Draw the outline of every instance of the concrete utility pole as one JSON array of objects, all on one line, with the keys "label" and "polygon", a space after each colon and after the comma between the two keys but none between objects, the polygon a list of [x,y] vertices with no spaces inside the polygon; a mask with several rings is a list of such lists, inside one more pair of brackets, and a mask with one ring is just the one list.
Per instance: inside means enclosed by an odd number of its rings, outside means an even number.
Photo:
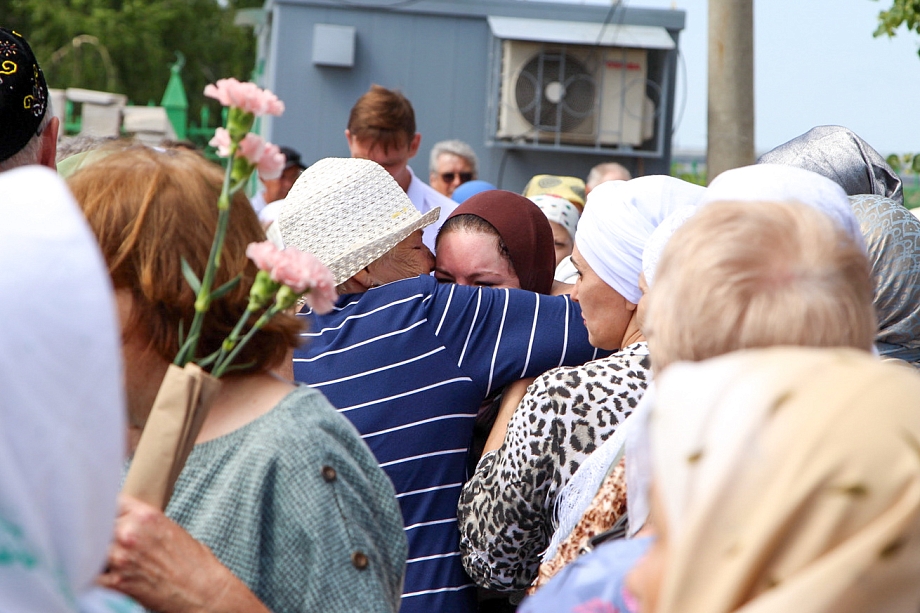
[{"label": "concrete utility pole", "polygon": [[753,0],[708,0],[708,121],[707,172],[709,182],[725,170],[755,163],[754,132],[754,104],[753,85],[754,81],[753,46]]}]

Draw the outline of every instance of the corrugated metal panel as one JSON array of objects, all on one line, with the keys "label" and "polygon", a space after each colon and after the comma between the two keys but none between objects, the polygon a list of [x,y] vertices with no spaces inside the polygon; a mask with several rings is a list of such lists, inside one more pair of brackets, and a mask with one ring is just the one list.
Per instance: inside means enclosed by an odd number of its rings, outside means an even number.
[{"label": "corrugated metal panel", "polygon": [[593,23],[489,16],[487,19],[494,37],[501,39],[556,43],[596,45],[665,50],[674,49],[676,45],[664,27],[648,26]]}]

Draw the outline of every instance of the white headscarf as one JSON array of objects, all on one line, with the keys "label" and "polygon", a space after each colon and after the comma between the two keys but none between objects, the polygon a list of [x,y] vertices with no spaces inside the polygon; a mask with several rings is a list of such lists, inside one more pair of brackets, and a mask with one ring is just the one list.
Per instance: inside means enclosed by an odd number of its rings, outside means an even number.
[{"label": "white headscarf", "polygon": [[668,542],[658,609],[663,613],[755,613],[838,613],[915,611],[920,600],[920,422],[920,375],[898,363],[880,361],[858,350],[781,347],[735,353],[699,363],[678,363],[661,372],[650,425],[654,476],[663,516],[654,519],[667,525]]},{"label": "white headscarf", "polygon": [[794,167],[775,164],[758,164],[725,171],[714,179],[701,198],[700,206],[719,200],[735,200],[750,201],[757,200],[780,201],[795,200],[821,211],[830,217],[866,250],[858,221],[853,213],[846,192],[835,182],[814,172]]},{"label": "white headscarf", "polygon": [[650,236],[662,221],[681,206],[694,204],[702,195],[704,188],[670,176],[654,175],[623,181],[613,181],[602,184],[590,192],[576,235],[576,245],[589,266],[609,285],[630,302],[637,304],[641,296],[638,281],[642,268],[642,253]]},{"label": "white headscarf", "polygon": [[647,286],[652,286],[659,261],[667,243],[675,232],[691,217],[697,212],[697,204],[684,206],[679,208],[661,222],[652,234],[647,243],[642,255],[642,266]]},{"label": "white headscarf", "polygon": [[577,226],[579,221],[580,215],[579,209],[567,199],[561,197],[548,194],[533,196],[528,199],[537,205],[546,216],[549,221],[554,222],[564,227],[568,232],[574,241]]},{"label": "white headscarf", "polygon": [[835,182],[819,174],[799,168],[775,164],[758,164],[729,170],[722,173],[706,188],[696,207],[679,210],[661,224],[649,241],[643,255],[643,269],[648,285],[652,285],[658,262],[669,239],[699,208],[711,202],[727,200],[740,201],[798,201],[822,212],[830,217],[865,250],[865,241],[845,191]]},{"label": "white headscarf", "polygon": [[119,331],[109,276],[94,237],[62,180],[51,169],[29,167],[0,173],[0,417],[0,549],[7,555],[0,567],[0,611],[7,613],[56,613],[78,611],[105,561],[116,514],[116,500],[125,453],[125,415]]}]

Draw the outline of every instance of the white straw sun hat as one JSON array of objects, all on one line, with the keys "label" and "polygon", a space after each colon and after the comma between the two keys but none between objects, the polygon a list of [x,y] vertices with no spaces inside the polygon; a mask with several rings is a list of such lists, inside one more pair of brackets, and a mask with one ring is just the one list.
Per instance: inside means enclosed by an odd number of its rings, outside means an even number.
[{"label": "white straw sun hat", "polygon": [[423,215],[419,213],[406,194],[383,167],[373,161],[354,158],[326,158],[315,163],[300,175],[288,194],[277,222],[284,245],[312,253],[331,270],[339,285],[387,252],[413,232],[439,220],[440,208],[435,208]]}]

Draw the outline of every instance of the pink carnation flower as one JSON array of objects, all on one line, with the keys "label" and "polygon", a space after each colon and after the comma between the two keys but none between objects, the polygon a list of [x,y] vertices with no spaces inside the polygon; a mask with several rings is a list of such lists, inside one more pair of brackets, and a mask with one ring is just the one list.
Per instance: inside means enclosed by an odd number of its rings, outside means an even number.
[{"label": "pink carnation flower", "polygon": [[317,313],[322,314],[330,312],[333,308],[338,297],[336,289],[335,280],[331,272],[324,266],[324,274],[315,279],[313,287],[305,297],[307,305]]},{"label": "pink carnation flower", "polygon": [[239,144],[237,155],[244,157],[253,165],[257,165],[264,154],[265,148],[265,141],[259,136],[253,133],[249,132],[244,137]]},{"label": "pink carnation flower", "polygon": [[253,261],[260,270],[271,272],[280,256],[281,252],[273,242],[269,241],[262,241],[264,242],[250,243],[246,249],[246,256]]},{"label": "pink carnation flower", "polygon": [[319,313],[325,313],[331,310],[337,298],[334,277],[327,267],[311,254],[292,248],[287,248],[279,253],[279,258],[271,272],[272,279],[289,287],[295,292],[299,294],[306,292],[306,302],[313,310]]},{"label": "pink carnation flower", "polygon": [[[252,165],[257,167],[260,175],[263,179],[277,179],[283,171],[286,159],[277,146],[266,142],[256,134],[247,133],[238,145],[237,155],[246,158]],[[216,128],[214,137],[208,143],[216,148],[220,157],[228,157],[230,152],[231,140],[229,132],[223,128]]]},{"label": "pink carnation flower", "polygon": [[259,174],[263,179],[276,179],[280,177],[284,169],[287,160],[276,145],[269,143],[265,143],[257,166]]},{"label": "pink carnation flower", "polygon": [[215,84],[210,84],[205,87],[204,94],[219,101],[223,106],[234,107],[255,115],[262,115],[269,114],[278,116],[284,112],[284,104],[271,91],[262,89],[250,82],[241,82],[234,78],[219,79]]},{"label": "pink carnation flower", "polygon": [[215,130],[214,137],[209,141],[209,145],[216,148],[220,157],[228,157],[230,153],[231,139],[229,132],[224,127],[220,127]]},{"label": "pink carnation flower", "polygon": [[286,285],[299,294],[311,287],[315,273],[319,266],[322,266],[314,256],[293,248],[287,248],[279,253],[279,257],[271,272],[272,279],[277,282]]}]

